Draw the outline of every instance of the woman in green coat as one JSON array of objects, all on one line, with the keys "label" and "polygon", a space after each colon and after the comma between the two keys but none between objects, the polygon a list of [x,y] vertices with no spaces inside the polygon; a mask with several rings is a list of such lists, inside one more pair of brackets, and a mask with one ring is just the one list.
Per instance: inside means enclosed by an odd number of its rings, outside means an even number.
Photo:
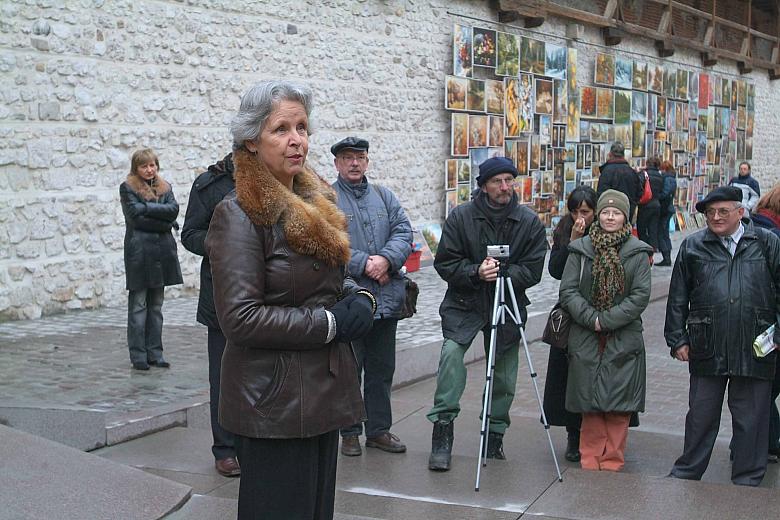
[{"label": "woman in green coat", "polygon": [[624,453],[631,412],[644,412],[645,394],[645,353],[642,332],[641,314],[649,303],[651,279],[649,257],[653,252],[651,247],[631,235],[628,198],[623,193],[608,189],[600,196],[596,211],[598,220],[591,227],[589,235],[571,243],[559,291],[561,305],[573,316],[568,345],[568,382],[566,394],[566,409],[583,416],[580,441],[581,465],[583,469],[619,471],[624,466]]}]

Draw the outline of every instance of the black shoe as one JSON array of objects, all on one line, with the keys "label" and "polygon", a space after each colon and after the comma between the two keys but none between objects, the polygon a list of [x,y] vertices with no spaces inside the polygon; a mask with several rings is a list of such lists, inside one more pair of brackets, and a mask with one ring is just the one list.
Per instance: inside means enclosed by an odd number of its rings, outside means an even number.
[{"label": "black shoe", "polygon": [[663,260],[655,265],[658,266],[672,266],[671,258],[670,255],[664,254],[663,256]]},{"label": "black shoe", "polygon": [[579,449],[579,432],[574,433],[569,433],[567,441],[567,448],[565,454],[565,460],[572,462],[579,462],[581,457]]},{"label": "black shoe", "polygon": [[161,368],[170,368],[171,364],[163,360],[158,360],[160,361],[148,361],[148,365],[155,366]]},{"label": "black shoe", "polygon": [[503,434],[498,433],[494,432],[489,432],[488,437],[487,454],[487,458],[490,459],[504,460],[506,459],[505,455],[503,451]]},{"label": "black shoe", "polygon": [[144,371],[148,371],[150,369],[149,365],[145,362],[135,362],[133,363],[132,364],[132,368],[136,370]]},{"label": "black shoe", "polygon": [[433,471],[449,471],[451,462],[451,454],[454,437],[454,426],[452,421],[448,422],[436,421],[433,426],[432,439],[432,448],[429,460],[429,469]]}]

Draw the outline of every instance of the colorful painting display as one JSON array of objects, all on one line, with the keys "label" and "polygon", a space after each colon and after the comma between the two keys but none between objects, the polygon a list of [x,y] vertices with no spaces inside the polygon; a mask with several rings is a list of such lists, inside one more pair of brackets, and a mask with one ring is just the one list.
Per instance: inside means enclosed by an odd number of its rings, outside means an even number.
[{"label": "colorful painting display", "polygon": [[504,76],[516,76],[518,72],[519,56],[518,40],[517,36],[509,33],[499,32],[497,35],[497,57],[495,71],[497,75]]},{"label": "colorful painting display", "polygon": [[453,31],[454,32],[453,43],[453,75],[463,77],[471,77],[472,73],[472,27],[456,24],[455,23]]},{"label": "colorful painting display", "polygon": [[496,67],[497,63],[496,56],[496,31],[474,27],[473,31],[472,46],[473,50],[472,59],[473,66],[490,67]]}]

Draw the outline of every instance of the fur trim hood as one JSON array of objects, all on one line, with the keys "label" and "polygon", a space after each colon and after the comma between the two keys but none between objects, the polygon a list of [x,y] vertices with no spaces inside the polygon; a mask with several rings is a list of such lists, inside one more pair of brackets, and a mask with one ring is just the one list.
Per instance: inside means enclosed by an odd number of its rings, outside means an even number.
[{"label": "fur trim hood", "polygon": [[166,181],[157,173],[150,184],[136,174],[129,174],[126,179],[126,181],[129,187],[142,198],[146,201],[155,201],[171,190],[170,184]]},{"label": "fur trim hood", "polygon": [[281,222],[288,245],[299,254],[315,257],[333,266],[348,264],[350,256],[349,238],[345,216],[337,207],[335,191],[308,166],[294,178],[292,191],[287,189],[249,152],[241,150],[234,152],[236,193],[239,204],[255,226],[268,227]]}]

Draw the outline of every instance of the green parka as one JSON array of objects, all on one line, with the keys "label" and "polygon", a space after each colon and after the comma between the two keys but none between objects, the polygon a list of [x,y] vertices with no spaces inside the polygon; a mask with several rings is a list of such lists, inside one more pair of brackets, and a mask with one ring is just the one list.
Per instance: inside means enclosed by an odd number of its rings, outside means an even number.
[{"label": "green parka", "polygon": [[[591,303],[592,266],[595,253],[590,236],[570,242],[568,257],[559,289],[560,304],[573,316],[568,345],[569,364],[566,397],[566,409],[572,413],[595,412],[644,412],[646,382],[645,355],[641,314],[650,302],[651,276],[648,254],[652,254],[652,247],[631,236],[618,251],[625,271],[625,294],[616,295],[613,307],[605,311],[598,311]],[[608,337],[603,355],[598,353],[598,334],[594,330],[596,317]]]}]

